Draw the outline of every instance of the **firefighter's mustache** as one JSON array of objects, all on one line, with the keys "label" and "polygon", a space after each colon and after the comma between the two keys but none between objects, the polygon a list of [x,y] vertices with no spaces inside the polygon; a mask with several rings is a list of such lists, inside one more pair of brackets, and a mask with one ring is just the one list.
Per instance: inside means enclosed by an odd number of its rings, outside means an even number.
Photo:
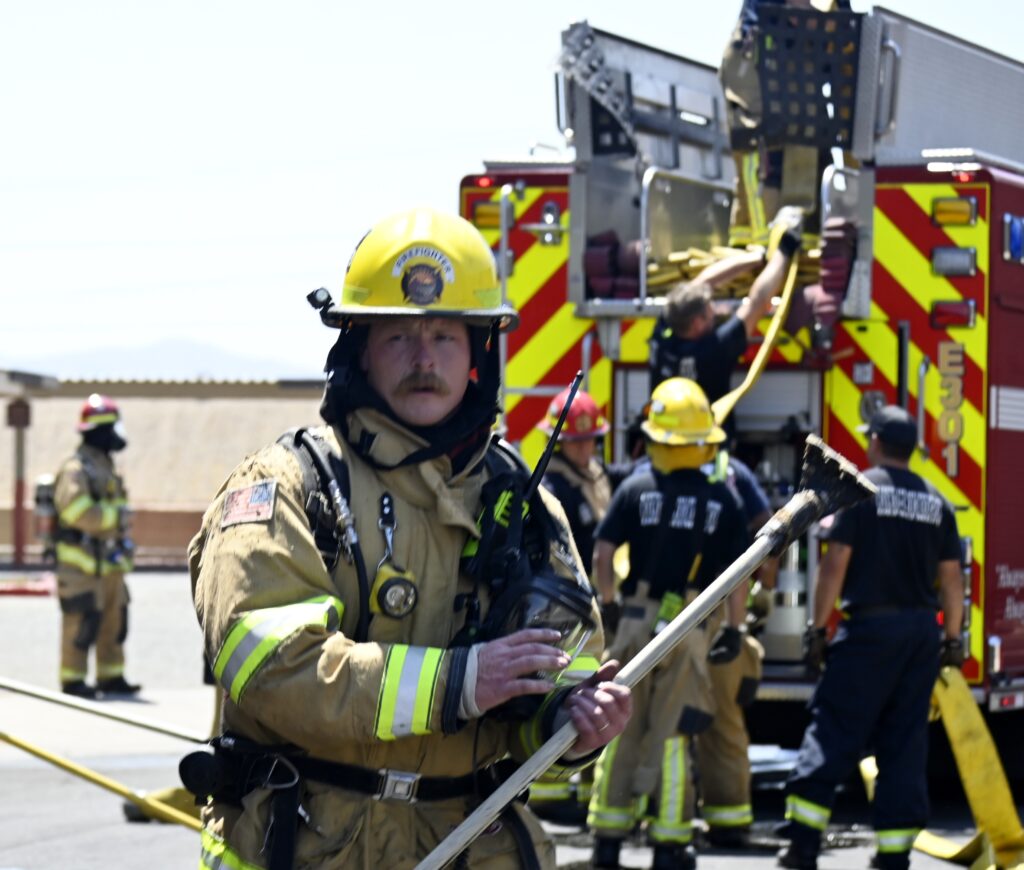
[{"label": "firefighter's mustache", "polygon": [[432,373],[417,372],[406,376],[398,385],[397,392],[401,395],[427,390],[443,396],[449,395],[451,391],[445,382],[439,377]]}]

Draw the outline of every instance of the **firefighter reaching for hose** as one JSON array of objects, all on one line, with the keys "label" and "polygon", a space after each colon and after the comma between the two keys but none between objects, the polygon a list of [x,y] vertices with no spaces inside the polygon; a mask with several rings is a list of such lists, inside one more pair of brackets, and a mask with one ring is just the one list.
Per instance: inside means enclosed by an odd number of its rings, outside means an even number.
[{"label": "firefighter reaching for hose", "polygon": [[[768,313],[774,296],[781,287],[791,260],[800,249],[802,216],[798,209],[783,209],[775,219],[787,227],[779,233],[777,247],[769,250],[764,260],[758,252],[741,253],[708,265],[694,280],[676,285],[667,294],[664,314],[656,322],[650,341],[649,373],[651,390],[665,379],[678,376],[697,381],[712,404],[729,391],[731,375],[737,361],[746,351],[748,340],[754,335],[758,321]],[[718,323],[712,296],[715,287],[751,270],[763,262],[764,267],[734,312]],[[723,425],[731,432],[732,423],[730,417]]]},{"label": "firefighter reaching for hose", "polygon": [[[637,471],[622,483],[596,532],[595,575],[602,602],[608,605],[615,597],[612,561],[617,546],[630,543],[630,572],[622,586],[621,618],[608,655],[630,659],[728,565],[744,552],[748,539],[745,519],[734,495],[723,483],[710,481],[700,467],[712,459],[726,435],[714,422],[706,396],[694,381],[673,377],[654,389],[644,430],[651,468]],[[611,741],[598,762],[587,821],[596,838],[593,861],[594,867],[617,867],[621,843],[644,817],[650,817],[647,834],[654,846],[654,868],[684,868],[696,866],[692,845],[694,798],[685,738],[673,736],[682,718],[708,719],[710,700],[708,666],[709,640],[705,631],[692,631],[634,691],[636,711],[621,738]],[[745,591],[738,587],[729,600],[727,627],[736,630],[735,615],[742,614]]]},{"label": "firefighter reaching for hose", "polygon": [[[91,699],[101,695],[134,695],[141,687],[125,681],[123,644],[127,635],[128,590],[123,577],[132,567],[133,544],[128,534],[128,507],[124,483],[115,468],[112,455],[127,446],[117,405],[108,397],[92,393],[82,407],[78,429],[82,438],[79,448],[59,469],[54,485],[54,509],[57,517],[56,546],[58,595],[62,614],[60,679],[63,693]],[[95,648],[96,686],[87,683],[89,650]]]},{"label": "firefighter reaching for hose", "polygon": [[[599,614],[558,502],[541,489],[531,495],[519,459],[491,437],[501,372],[497,337],[518,318],[502,300],[492,251],[468,221],[418,208],[386,219],[368,232],[352,256],[338,305],[322,290],[309,295],[323,322],[341,331],[328,359],[322,429],[293,431],[237,466],[212,504],[189,551],[195,602],[215,676],[226,692],[223,735],[212,756],[186,757],[181,772],[194,791],[213,796],[203,812],[202,867],[411,867],[433,849],[493,787],[504,765],[525,757],[570,717],[580,737],[557,767],[567,776],[623,730],[631,709],[630,691],[610,681],[619,665],[608,662],[576,688],[556,685],[555,675],[602,648]],[[473,867],[554,867],[554,847],[530,812],[516,802],[467,851]]]}]

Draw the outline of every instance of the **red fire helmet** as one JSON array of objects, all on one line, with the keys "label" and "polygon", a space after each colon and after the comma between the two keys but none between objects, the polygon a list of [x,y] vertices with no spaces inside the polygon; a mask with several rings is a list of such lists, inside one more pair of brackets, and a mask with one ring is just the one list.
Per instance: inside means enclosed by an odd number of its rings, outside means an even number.
[{"label": "red fire helmet", "polygon": [[[569,441],[596,437],[609,433],[610,427],[592,396],[583,391],[578,391],[570,408],[558,439]],[[569,394],[569,388],[565,388],[550,403],[545,419],[537,426],[541,430],[550,435],[553,431]]]},{"label": "red fire helmet", "polygon": [[110,397],[96,393],[92,393],[80,409],[80,421],[77,426],[78,432],[86,432],[92,430],[101,425],[117,423],[120,419],[120,412],[118,406]]}]

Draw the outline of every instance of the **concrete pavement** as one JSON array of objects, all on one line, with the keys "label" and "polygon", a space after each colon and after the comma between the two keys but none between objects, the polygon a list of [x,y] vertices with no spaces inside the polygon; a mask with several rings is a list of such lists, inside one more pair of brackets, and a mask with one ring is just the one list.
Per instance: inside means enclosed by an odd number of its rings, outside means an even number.
[{"label": "concrete pavement", "polygon": [[[122,819],[121,798],[34,758],[0,742],[0,870],[154,868],[196,867],[199,836],[186,828],[161,824],[129,824]],[[187,576],[181,573],[138,573],[128,578],[132,596],[127,654],[127,677],[145,686],[138,700],[103,702],[111,708],[202,734],[210,731],[213,690],[202,684],[201,638],[192,608]],[[0,730],[95,770],[134,789],[146,791],[177,784],[177,762],[194,744],[0,690]],[[50,689],[57,688],[59,612],[55,598],[43,596],[0,596],[0,676]],[[837,847],[824,852],[819,866],[824,870],[866,867],[873,851],[865,806],[856,796],[849,796],[837,807]],[[774,866],[770,826],[782,816],[779,795],[763,794],[755,797],[755,811],[765,850],[742,852],[706,851],[698,859],[701,869],[766,868]],[[579,830],[551,827],[558,841],[560,867],[586,867],[589,856],[589,838]],[[970,819],[961,801],[935,807],[939,829],[963,841],[970,835]],[[633,843],[623,851],[623,867],[649,867],[651,850]],[[947,865],[925,855],[915,855],[912,867],[930,870]]]}]

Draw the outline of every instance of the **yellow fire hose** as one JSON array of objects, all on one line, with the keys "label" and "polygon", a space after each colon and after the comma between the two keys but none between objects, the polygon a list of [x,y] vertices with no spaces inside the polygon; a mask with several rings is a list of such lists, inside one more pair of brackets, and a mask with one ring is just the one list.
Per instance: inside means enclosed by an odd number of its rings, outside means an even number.
[{"label": "yellow fire hose", "polygon": [[[799,269],[799,258],[794,257],[789,266],[780,301],[764,337],[763,341],[742,383],[728,393],[716,400],[712,405],[712,411],[715,421],[720,425],[730,414],[739,400],[753,387],[766,365],[788,313],[797,281]],[[785,227],[780,226],[779,230],[784,231]]]},{"label": "yellow fire hose", "polygon": [[0,732],[0,740],[29,753],[38,758],[116,794],[143,808],[147,815],[169,822],[176,823],[200,832],[202,827],[198,820],[162,802],[148,798],[117,782],[64,758],[55,755],[6,733]]},{"label": "yellow fire hose", "polygon": [[[932,705],[938,711],[947,733],[961,780],[978,832],[970,841],[961,845],[925,830],[915,839],[914,848],[932,856],[978,870],[1021,870],[1024,866],[1024,832],[1002,764],[978,706],[959,668],[943,667],[933,692]],[[873,757],[862,760],[860,768],[869,800],[873,800],[877,766]]]}]

